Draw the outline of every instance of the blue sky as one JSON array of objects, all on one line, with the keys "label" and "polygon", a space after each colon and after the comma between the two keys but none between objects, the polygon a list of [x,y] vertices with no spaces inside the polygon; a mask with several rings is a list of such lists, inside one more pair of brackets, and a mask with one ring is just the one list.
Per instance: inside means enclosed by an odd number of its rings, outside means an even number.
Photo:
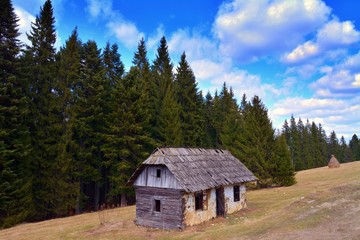
[{"label": "blue sky", "polygon": [[[173,63],[176,67],[182,52],[186,52],[188,60],[196,76],[199,88],[205,93],[220,88],[224,81],[233,88],[236,96],[240,101],[243,92],[250,98],[255,94],[261,97],[269,111],[274,127],[278,128],[293,114],[295,118],[309,119],[323,125],[328,135],[334,129],[340,139],[342,135],[349,140],[354,133],[360,136],[360,26],[359,1],[347,0],[236,0],[229,1],[205,0],[162,1],[158,0],[128,1],[124,0],[53,0],[58,39],[56,45],[59,49],[77,25],[80,38],[85,42],[90,39],[96,41],[101,48],[106,42],[117,43],[125,65],[128,69],[139,41],[143,36],[147,44],[149,60],[153,60],[161,37],[166,36]],[[29,32],[31,24],[45,0],[13,0],[13,4],[20,19],[21,40],[27,42],[25,32]]]}]

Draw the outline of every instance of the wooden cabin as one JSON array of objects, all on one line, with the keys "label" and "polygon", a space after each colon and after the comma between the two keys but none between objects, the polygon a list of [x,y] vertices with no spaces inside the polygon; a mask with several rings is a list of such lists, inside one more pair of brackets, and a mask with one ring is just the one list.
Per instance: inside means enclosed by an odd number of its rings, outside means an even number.
[{"label": "wooden cabin", "polygon": [[235,158],[229,151],[218,149],[190,148],[158,148],[152,155],[148,157],[134,173],[128,183],[135,185],[136,199],[136,218],[135,223],[139,225],[167,229],[175,229],[195,225],[213,218],[238,211],[246,206],[245,183],[258,180],[237,158]]}]

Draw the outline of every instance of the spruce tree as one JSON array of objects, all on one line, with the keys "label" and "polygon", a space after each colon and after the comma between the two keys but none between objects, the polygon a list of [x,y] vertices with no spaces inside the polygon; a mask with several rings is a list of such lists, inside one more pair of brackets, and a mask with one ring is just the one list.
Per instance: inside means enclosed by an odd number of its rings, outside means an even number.
[{"label": "spruce tree", "polygon": [[[168,51],[167,43],[165,37],[162,37],[160,41],[160,46],[158,47],[157,54],[152,66],[151,95],[155,97],[153,102],[154,106],[152,109],[154,109],[151,120],[153,128],[151,131],[152,137],[161,144],[178,146],[182,145],[182,137],[181,126],[179,118],[180,114],[180,108],[177,99],[176,91],[174,87],[173,76],[173,72],[172,74],[173,66]],[[176,135],[171,136],[172,134]]]},{"label": "spruce tree", "polygon": [[94,41],[89,41],[83,45],[81,59],[82,65],[82,74],[78,94],[79,98],[76,105],[77,113],[74,134],[77,150],[76,155],[79,171],[79,178],[81,198],[78,203],[79,207],[85,206],[86,210],[99,209],[99,205],[104,201],[104,195],[101,200],[100,192],[103,186],[103,154],[101,150],[104,140],[104,134],[106,126],[104,124],[106,118],[107,104],[107,99],[110,93],[109,88],[109,83],[106,78],[101,60],[101,51]]},{"label": "spruce tree", "polygon": [[204,104],[204,113],[205,129],[204,146],[207,147],[216,147],[216,130],[214,126],[213,112],[214,100],[210,93],[211,92],[208,92],[205,97]]},{"label": "spruce tree", "polygon": [[111,45],[108,41],[104,49],[102,58],[106,77],[107,77],[109,82],[111,86],[114,86],[117,82],[121,80],[125,72],[124,65],[120,58],[121,57],[119,53],[118,52],[118,45],[114,44],[110,46]]},{"label": "spruce tree", "polygon": [[180,109],[181,128],[183,136],[183,144],[186,146],[201,146],[203,141],[204,134],[203,117],[202,113],[203,107],[202,94],[198,91],[196,82],[195,77],[186,59],[185,51],[181,56],[175,79],[178,100],[181,110]]},{"label": "spruce tree", "polygon": [[27,105],[29,101],[26,94],[26,84],[19,76],[19,60],[17,57],[20,50],[20,44],[18,40],[18,19],[14,12],[12,4],[10,0],[1,0],[0,21],[0,67],[1,71],[0,76],[1,80],[0,85],[0,175],[0,229],[4,227],[9,227],[25,220],[31,216],[33,212],[31,185],[30,158],[31,145],[30,144],[30,136],[26,121],[29,111]]},{"label": "spruce tree", "polygon": [[25,70],[27,79],[30,84],[29,89],[30,103],[30,113],[29,122],[31,137],[31,142],[33,149],[32,153],[33,195],[34,202],[36,209],[34,218],[38,220],[51,217],[56,216],[55,207],[58,198],[56,185],[58,180],[55,173],[57,169],[56,163],[58,146],[60,133],[59,129],[61,124],[58,110],[59,100],[56,90],[55,77],[56,72],[55,57],[55,47],[56,35],[54,26],[55,22],[51,1],[47,0],[44,4],[32,25],[28,38],[31,44],[26,50],[24,64],[28,65]]},{"label": "spruce tree", "polygon": [[290,124],[291,140],[290,145],[292,162],[294,167],[296,171],[303,169],[302,161],[301,156],[301,142],[300,135],[296,121],[294,117],[292,116],[291,115]]},{"label": "spruce tree", "polygon": [[312,150],[313,154],[314,163],[313,167],[318,167],[322,166],[323,163],[322,156],[320,148],[321,148],[320,143],[320,141],[318,137],[318,128],[314,121],[311,125],[311,131],[310,129],[311,135],[311,139],[313,146],[312,145],[313,152]]},{"label": "spruce tree", "polygon": [[113,110],[108,116],[106,120],[107,130],[105,134],[106,142],[102,147],[102,151],[106,160],[105,164],[109,167],[110,182],[109,197],[115,199],[121,194],[121,204],[126,203],[126,197],[132,194],[131,188],[124,186],[136,168],[149,154],[148,149],[154,147],[152,141],[144,128],[144,122],[146,122],[148,117],[146,111],[144,111],[145,98],[148,98],[143,92],[143,85],[140,76],[139,68],[133,67],[127,75],[119,82],[115,85],[112,94],[112,98],[114,105]]},{"label": "spruce tree", "polygon": [[[135,52],[132,62],[134,68],[138,69],[139,73],[136,80],[142,86],[141,93],[142,91],[143,110],[146,116],[143,122],[143,126],[146,132],[150,133],[153,128],[151,121],[155,119],[155,105],[156,99],[154,94],[152,94],[153,89],[154,85],[153,85],[149,62],[147,57],[147,53],[146,46],[144,39],[141,39],[138,45],[137,52]],[[153,151],[153,149],[148,149],[149,152]]]},{"label": "spruce tree", "polygon": [[321,124],[319,124],[318,129],[318,135],[320,147],[321,156],[322,160],[322,162],[321,166],[323,166],[327,165],[329,160],[328,145],[328,138],[327,138],[325,130],[323,129]]},{"label": "spruce tree", "polygon": [[248,148],[250,153],[249,157],[244,156],[243,160],[249,164],[250,168],[260,179],[262,183],[266,184],[270,184],[272,181],[271,171],[274,167],[274,156],[273,154],[275,143],[274,129],[272,127],[272,123],[268,116],[268,113],[266,108],[258,96],[254,96],[250,103],[247,106],[247,108],[244,113],[244,126],[243,128],[246,133],[247,134],[243,137],[242,144]]},{"label": "spruce tree", "polygon": [[349,146],[351,150],[352,158],[355,161],[359,161],[360,159],[360,142],[358,136],[355,134],[354,134],[349,142]]},{"label": "spruce tree", "polygon": [[335,155],[340,161],[340,146],[339,141],[335,132],[336,131],[332,131],[329,137],[328,150],[328,156]]},{"label": "spruce tree", "polygon": [[60,102],[58,106],[61,117],[61,131],[60,140],[58,143],[58,151],[56,172],[58,180],[57,185],[58,196],[55,211],[58,215],[66,215],[68,211],[76,208],[77,201],[80,196],[78,178],[78,168],[76,160],[76,144],[74,140],[74,131],[77,115],[77,106],[79,87],[81,80],[81,42],[78,37],[77,29],[76,27],[67,41],[66,40],[65,46],[61,48],[59,55],[58,66],[59,68],[57,76],[57,86],[56,91],[59,97]]},{"label": "spruce tree", "polygon": [[286,143],[286,139],[284,133],[276,138],[276,142],[274,150],[275,155],[274,160],[275,164],[274,169],[272,172],[272,175],[275,183],[281,186],[288,186],[292,185],[296,182],[295,179],[294,167],[292,166],[291,161],[290,152],[288,148]]}]

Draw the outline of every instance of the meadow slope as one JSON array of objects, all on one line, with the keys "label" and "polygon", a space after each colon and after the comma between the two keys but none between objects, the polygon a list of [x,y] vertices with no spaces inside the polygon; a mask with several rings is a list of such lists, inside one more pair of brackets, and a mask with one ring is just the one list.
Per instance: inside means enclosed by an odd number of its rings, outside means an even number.
[{"label": "meadow slope", "polygon": [[[99,213],[88,213],[66,218],[56,219],[35,223],[21,224],[12,228],[0,231],[0,239],[18,240],[23,239],[101,239],[360,239],[360,161],[344,164],[338,169],[329,169],[325,167],[298,172],[296,176],[297,184],[289,187],[266,189],[248,192],[248,208],[237,213],[223,218],[217,218],[197,226],[189,227],[182,231],[171,231],[139,227],[134,224],[135,210],[134,206],[109,210]],[[100,226],[100,219],[107,222]]]}]

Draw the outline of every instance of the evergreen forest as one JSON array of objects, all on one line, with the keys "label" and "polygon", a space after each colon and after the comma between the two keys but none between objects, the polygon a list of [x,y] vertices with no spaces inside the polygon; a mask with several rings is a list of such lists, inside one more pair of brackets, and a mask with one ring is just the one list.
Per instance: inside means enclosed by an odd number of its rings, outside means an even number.
[{"label": "evergreen forest", "polygon": [[149,156],[159,146],[218,148],[227,149],[247,166],[259,179],[259,186],[288,186],[295,183],[295,171],[324,166],[332,153],[341,162],[360,160],[360,145],[358,137],[354,134],[348,145],[342,136],[339,141],[334,130],[328,137],[322,127],[313,122],[291,119],[285,122],[281,130],[274,130],[265,105],[258,96],[247,97],[244,93],[240,102],[235,98],[232,88],[224,84],[217,92],[203,94],[198,88],[195,76],[184,53],[174,66],[169,54],[166,38],[161,38],[153,61],[149,61],[145,39],[140,40],[131,65],[127,72],[116,44],[108,43],[101,49],[93,39],[83,42],[78,36],[78,31],[76,27],[59,51],[54,46],[56,41],[55,22],[51,0],[45,2],[27,34],[30,44],[25,44],[19,41],[18,21],[11,0],[0,0],[0,70],[0,228],[6,228],[25,221],[37,221],[97,210],[104,204],[123,205],[134,203],[134,190],[125,185],[137,166]]}]

